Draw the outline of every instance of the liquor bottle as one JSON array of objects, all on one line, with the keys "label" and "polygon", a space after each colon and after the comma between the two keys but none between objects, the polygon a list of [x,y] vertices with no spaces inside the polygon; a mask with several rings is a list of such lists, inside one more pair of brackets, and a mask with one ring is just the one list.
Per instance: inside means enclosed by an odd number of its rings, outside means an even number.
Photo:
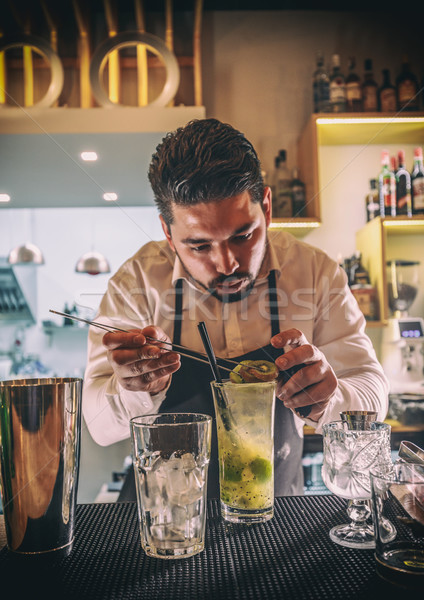
[{"label": "liquor bottle", "polygon": [[379,199],[377,185],[377,180],[373,178],[369,182],[369,191],[365,198],[366,206],[366,214],[367,222],[380,215],[380,211]]},{"label": "liquor bottle", "polygon": [[[74,321],[68,317],[64,317],[63,321],[63,325],[67,327],[68,326],[73,326],[75,325],[75,321]],[[68,304],[65,302],[64,308],[63,310],[65,314],[71,314],[71,309],[70,309]]]},{"label": "liquor bottle", "polygon": [[[395,156],[391,156],[390,159],[391,170],[395,178],[395,183],[396,181],[396,173],[397,167],[396,158]],[[396,189],[395,190],[396,192]]]},{"label": "liquor bottle", "polygon": [[362,256],[359,251],[355,251],[355,253],[351,260],[350,273],[349,277],[350,285],[365,285],[370,283],[369,273],[365,268],[362,263]]},{"label": "liquor bottle", "polygon": [[424,214],[424,179],[423,156],[423,152],[421,147],[414,148],[414,166],[411,175],[412,203],[412,210],[413,214]]},{"label": "liquor bottle", "polygon": [[379,108],[380,112],[395,112],[397,108],[396,87],[391,84],[390,77],[390,71],[387,69],[383,69],[383,82],[378,92]]},{"label": "liquor bottle", "polygon": [[290,218],[292,215],[291,176],[290,172],[287,166],[286,157],[286,150],[280,150],[278,157],[276,159],[275,184],[275,201],[273,204],[274,217],[278,218]]},{"label": "liquor bottle", "polygon": [[402,150],[398,150],[398,167],[395,174],[396,184],[396,213],[399,215],[406,215],[410,218],[412,215],[411,181],[411,177],[408,171],[405,167],[405,152]]},{"label": "liquor bottle", "polygon": [[331,112],[330,99],[330,82],[328,74],[324,66],[324,59],[322,53],[318,53],[316,59],[316,65],[317,67],[313,75],[313,93],[314,111],[315,113],[324,112]]},{"label": "liquor bottle", "polygon": [[306,217],[306,196],[305,185],[303,181],[299,178],[299,170],[295,167],[292,172],[293,176],[291,183],[292,204],[293,216],[297,218],[302,218]]},{"label": "liquor bottle", "polygon": [[364,81],[362,85],[362,103],[364,112],[374,112],[378,110],[378,86],[374,78],[372,67],[372,60],[367,58],[364,62],[365,73],[364,74]]},{"label": "liquor bottle", "polygon": [[396,194],[395,177],[393,172],[390,168],[390,159],[389,152],[383,149],[381,157],[381,169],[378,180],[379,184],[379,192],[380,214],[382,217],[387,216],[396,216]]},{"label": "liquor bottle", "polygon": [[410,68],[408,57],[404,54],[402,62],[402,69],[396,80],[398,110],[409,111],[419,111],[419,87],[417,78]]},{"label": "liquor bottle", "polygon": [[346,93],[345,78],[340,69],[340,59],[339,55],[335,54],[332,57],[332,64],[333,68],[330,77],[330,103],[332,112],[345,112],[346,108]]},{"label": "liquor bottle", "polygon": [[346,106],[347,112],[358,112],[362,111],[362,97],[360,79],[355,70],[355,58],[350,56],[349,61],[349,70],[348,74],[346,78]]}]

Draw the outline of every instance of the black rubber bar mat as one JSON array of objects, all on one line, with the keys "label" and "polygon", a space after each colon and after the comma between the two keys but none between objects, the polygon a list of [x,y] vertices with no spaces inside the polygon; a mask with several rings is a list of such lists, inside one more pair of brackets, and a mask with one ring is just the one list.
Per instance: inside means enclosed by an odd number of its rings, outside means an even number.
[{"label": "black rubber bar mat", "polygon": [[167,560],[146,557],[141,547],[135,503],[93,504],[78,505],[74,547],[69,557],[53,561],[42,561],[14,556],[5,548],[0,551],[0,580],[3,599],[40,598],[105,600],[109,599],[184,600],[207,599],[232,600],[345,599],[381,598],[384,593],[403,592],[385,583],[376,575],[373,551],[347,549],[332,543],[328,533],[332,526],[347,521],[346,501],[332,495],[283,497],[275,499],[275,517],[266,523],[254,525],[235,525],[224,522],[220,517],[218,501],[209,500],[205,551],[187,559]]}]

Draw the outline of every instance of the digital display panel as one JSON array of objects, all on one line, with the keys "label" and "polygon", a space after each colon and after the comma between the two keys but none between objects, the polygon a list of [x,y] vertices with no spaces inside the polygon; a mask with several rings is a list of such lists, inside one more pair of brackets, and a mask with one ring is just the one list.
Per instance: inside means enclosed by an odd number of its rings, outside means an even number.
[{"label": "digital display panel", "polygon": [[400,334],[402,338],[414,339],[419,338],[424,336],[423,328],[421,321],[414,321],[410,321],[400,322],[399,323]]}]

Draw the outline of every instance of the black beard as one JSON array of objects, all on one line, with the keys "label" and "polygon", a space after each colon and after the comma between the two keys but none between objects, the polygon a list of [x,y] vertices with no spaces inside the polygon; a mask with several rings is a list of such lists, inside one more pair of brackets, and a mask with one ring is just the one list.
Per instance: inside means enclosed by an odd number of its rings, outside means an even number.
[{"label": "black beard", "polygon": [[[201,283],[197,282],[208,291],[210,295],[214,297],[223,303],[231,303],[239,301],[247,297],[250,293],[254,286],[256,280],[251,273],[244,273],[240,279],[248,279],[249,283],[246,288],[234,293],[230,294],[218,294],[214,285],[209,286],[211,287],[203,286]],[[231,277],[225,278],[219,278],[219,281],[213,280],[215,281],[211,283],[225,283],[229,281],[233,282],[238,280],[238,278]]]},{"label": "black beard", "polygon": [[[222,303],[231,303],[239,301],[248,296],[253,288],[256,280],[251,273],[247,272],[239,273],[235,276],[233,275],[228,277],[223,275],[216,278],[207,286],[193,277],[181,259],[177,251],[175,251],[186,272],[194,282]],[[215,285],[230,282],[235,282],[242,279],[248,279],[249,283],[246,288],[237,292],[230,294],[219,294],[216,290]]]}]

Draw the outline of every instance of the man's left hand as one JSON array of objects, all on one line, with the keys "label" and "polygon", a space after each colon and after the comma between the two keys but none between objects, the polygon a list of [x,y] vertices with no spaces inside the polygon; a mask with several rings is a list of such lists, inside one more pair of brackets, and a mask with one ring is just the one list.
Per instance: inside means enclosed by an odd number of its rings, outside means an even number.
[{"label": "man's left hand", "polygon": [[311,410],[307,418],[317,422],[324,412],[327,405],[337,387],[337,378],[325,355],[316,347],[310,344],[302,332],[294,328],[280,332],[271,339],[271,344],[277,348],[285,348],[285,353],[275,361],[277,367],[282,371],[286,370],[297,365],[304,365],[285,382],[279,381],[276,394],[278,398],[282,400],[287,407],[295,411],[300,407],[311,405]]}]

